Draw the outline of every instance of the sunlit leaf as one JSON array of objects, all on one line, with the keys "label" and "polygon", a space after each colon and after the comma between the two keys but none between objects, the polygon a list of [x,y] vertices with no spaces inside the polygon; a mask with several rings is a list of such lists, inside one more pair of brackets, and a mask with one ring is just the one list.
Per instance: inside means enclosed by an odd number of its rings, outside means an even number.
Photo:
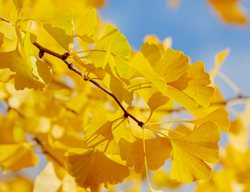
[{"label": "sunlit leaf", "polygon": [[228,56],[230,51],[230,49],[225,49],[216,54],[214,63],[214,67],[210,72],[210,79],[213,84],[214,82],[214,80],[216,76],[219,72],[222,65],[224,61]]},{"label": "sunlit leaf", "polygon": [[90,40],[93,35],[97,27],[98,22],[97,18],[97,14],[95,9],[93,8],[87,8],[85,9],[84,9],[80,17],[76,17],[74,18],[75,24],[74,28],[75,30],[75,35],[79,36],[85,40]]},{"label": "sunlit leaf", "polygon": [[110,154],[118,154],[119,152],[119,147],[113,135],[112,130],[113,123],[111,122],[106,122],[106,123],[101,126],[102,127],[97,127],[93,133],[93,130],[87,131],[87,134],[85,138],[86,143],[89,147],[94,148],[107,153]]},{"label": "sunlit leaf", "polygon": [[179,138],[173,139],[172,138],[171,142],[173,149],[173,160],[170,173],[170,178],[182,182],[189,183],[195,180],[202,179],[208,179],[212,170],[206,162],[212,162],[214,163],[218,161],[218,141],[220,137],[219,131],[216,125],[211,122],[207,122],[196,128],[189,134],[185,136],[179,136]]},{"label": "sunlit leaf", "polygon": [[[156,137],[158,138],[151,139],[147,139],[145,140],[146,146],[146,153],[148,168],[153,170],[157,169],[162,166],[167,158],[168,158],[171,151],[171,147],[169,142],[166,138]],[[143,142],[141,138],[132,143],[129,142],[123,139],[121,139],[119,143],[121,152],[121,158],[124,159],[129,167],[133,167],[135,171],[141,173],[145,171],[144,158],[143,146]]]},{"label": "sunlit leaf", "polygon": [[181,51],[175,50],[171,49],[173,48],[168,48],[165,52],[163,58],[154,66],[156,71],[164,78],[166,82],[173,82],[180,78],[187,70],[189,66],[188,65],[188,57],[184,55]]},{"label": "sunlit leaf", "polygon": [[246,14],[242,8],[240,6],[240,0],[209,0],[210,3],[218,14],[224,21],[228,23],[245,24],[247,23],[247,18]]},{"label": "sunlit leaf", "polygon": [[36,165],[38,160],[36,155],[33,152],[32,146],[30,144],[26,143],[21,143],[19,144],[4,144],[0,145],[0,166],[4,171],[9,170],[15,171],[20,170],[25,168],[34,166]]},{"label": "sunlit leaf", "polygon": [[129,64],[131,68],[132,68],[135,70],[152,83],[155,89],[160,92],[164,94],[166,94],[167,90],[166,82],[165,82],[164,78],[159,75],[153,68],[140,51],[139,53],[135,54]]},{"label": "sunlit leaf", "polygon": [[36,89],[42,89],[48,81],[50,81],[51,76],[51,72],[49,66],[48,66],[43,62],[37,59],[36,58],[36,57],[32,55],[32,48],[35,48],[34,47],[30,40],[30,36],[28,32],[24,38],[23,47],[24,45],[23,51],[22,49],[20,54],[19,50],[17,50],[12,51],[8,52],[0,52],[0,59],[5,62],[1,62],[0,67],[1,68],[9,68],[11,71],[16,72],[15,75],[15,85],[16,89],[23,89],[26,87]]},{"label": "sunlit leaf", "polygon": [[115,184],[122,181],[122,180],[126,178],[129,174],[128,168],[114,161],[108,157],[103,153],[97,151],[93,151],[92,150],[88,151],[75,153],[71,152],[68,155],[68,160],[69,170],[72,176],[75,177],[76,182],[81,186],[86,188],[88,187],[92,189],[92,190],[97,189],[100,184]]}]

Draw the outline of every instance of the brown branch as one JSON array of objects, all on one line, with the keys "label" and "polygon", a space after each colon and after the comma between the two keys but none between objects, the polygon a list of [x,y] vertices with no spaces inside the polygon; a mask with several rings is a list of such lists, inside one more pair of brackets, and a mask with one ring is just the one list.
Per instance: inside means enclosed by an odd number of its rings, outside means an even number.
[{"label": "brown branch", "polygon": [[58,164],[60,167],[65,168],[64,164],[59,160],[58,160],[56,156],[55,156],[50,152],[47,150],[46,150],[45,146],[41,140],[39,138],[35,137],[32,139],[37,142],[36,143],[40,146],[40,147],[42,151],[42,153],[46,155],[51,158],[54,162]]},{"label": "brown branch", "polygon": [[0,16],[0,21],[2,21],[12,25],[13,26],[14,26],[11,22]]},{"label": "brown branch", "polygon": [[114,99],[115,103],[116,102],[123,112],[125,118],[129,117],[135,121],[138,125],[138,126],[143,127],[144,123],[143,122],[139,120],[131,114],[123,107],[121,103],[118,99],[113,93],[109,91],[105,88],[100,85],[99,83],[85,75],[81,73],[82,72],[71,63],[68,62],[67,59],[70,55],[70,53],[66,52],[63,54],[59,54],[42,46],[38,43],[37,42],[33,42],[33,43],[39,50],[39,57],[42,58],[44,54],[45,53],[46,53],[55,57],[61,60],[66,64],[69,69],[77,74],[82,77],[84,81],[88,81],[100,89]]},{"label": "brown branch", "polygon": [[[210,106],[220,105],[221,106],[225,106],[230,104],[231,103],[238,101],[244,101],[250,99],[250,96],[249,96],[237,95],[239,96],[232,97],[225,100],[214,102],[210,103]],[[166,109],[159,109],[156,111],[161,112],[168,113],[181,112],[187,110],[183,107],[178,107],[180,108]],[[151,109],[145,108],[141,108],[140,111],[147,111]]]}]

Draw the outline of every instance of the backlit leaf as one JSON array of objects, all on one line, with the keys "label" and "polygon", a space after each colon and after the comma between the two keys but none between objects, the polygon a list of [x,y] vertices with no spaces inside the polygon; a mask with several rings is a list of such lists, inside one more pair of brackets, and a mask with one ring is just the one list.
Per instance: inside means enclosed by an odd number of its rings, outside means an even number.
[{"label": "backlit leaf", "polygon": [[130,174],[128,168],[114,161],[108,157],[103,153],[96,151],[89,150],[89,151],[75,153],[71,152],[68,155],[68,165],[69,171],[79,185],[86,188],[91,188],[92,190],[96,190],[100,184],[115,184],[122,181],[124,179]]},{"label": "backlit leaf", "polygon": [[130,58],[131,50],[130,46],[125,36],[119,32],[119,31],[115,26],[111,25],[107,25],[104,32],[101,37],[97,40],[96,45],[94,48],[87,57],[91,62],[94,62],[96,67],[100,67],[105,68],[105,66],[109,63],[111,69],[117,71],[120,75],[124,75],[127,71],[127,67],[126,61]]},{"label": "backlit leaf", "polygon": [[240,0],[209,0],[210,3],[218,14],[224,21],[228,23],[245,24],[247,23],[247,17],[244,11],[240,6]]},{"label": "backlit leaf", "polygon": [[230,49],[225,49],[216,54],[214,63],[214,67],[213,68],[210,72],[210,79],[213,84],[214,82],[214,80],[216,76],[219,72],[222,65],[224,61],[228,56],[229,55]]},{"label": "backlit leaf", "polygon": [[38,160],[36,156],[33,152],[32,147],[30,144],[26,143],[21,143],[19,144],[4,144],[0,145],[0,166],[4,171],[9,170],[15,171],[20,170],[25,168],[34,166],[36,165]]},{"label": "backlit leaf", "polygon": [[164,94],[166,94],[167,90],[166,82],[165,82],[164,78],[159,75],[153,68],[151,65],[143,55],[141,52],[135,54],[129,64],[129,66],[135,70],[152,83],[154,88],[158,91]]},{"label": "backlit leaf", "polygon": [[[157,169],[163,165],[165,161],[169,156],[171,151],[171,147],[169,142],[166,138],[157,137],[153,139],[147,139],[145,140],[146,148],[146,153],[148,168],[153,170]],[[133,167],[135,171],[139,173],[143,173],[145,171],[144,156],[143,147],[143,143],[142,139],[137,139],[135,142],[131,143],[125,140],[126,139],[121,139],[119,143],[121,152],[121,158],[126,161],[128,167]]]},{"label": "backlit leaf", "polygon": [[35,48],[34,47],[30,41],[30,35],[27,33],[24,39],[23,46],[24,44],[24,50],[21,50],[21,53],[17,50],[12,51],[8,52],[0,52],[0,59],[5,62],[0,62],[0,68],[9,68],[11,71],[16,72],[15,75],[15,85],[16,89],[23,89],[26,87],[36,89],[42,89],[45,85],[50,79],[51,73],[49,67],[43,62],[35,58],[32,54],[32,48]]},{"label": "backlit leaf", "polygon": [[97,27],[98,22],[97,18],[97,14],[95,9],[93,8],[87,8],[85,9],[84,9],[79,17],[75,17],[74,19],[75,23],[74,30],[75,28],[75,35],[80,36],[82,39],[87,40],[91,39]]},{"label": "backlit leaf", "polygon": [[170,140],[173,148],[173,160],[170,173],[170,178],[182,182],[189,183],[195,180],[200,179],[208,179],[212,170],[206,162],[211,162],[215,163],[218,159],[219,152],[218,149],[218,143],[220,136],[219,131],[216,125],[212,122],[208,122],[203,124],[198,127],[195,127],[193,131],[189,134],[185,136],[181,136],[178,138]]}]

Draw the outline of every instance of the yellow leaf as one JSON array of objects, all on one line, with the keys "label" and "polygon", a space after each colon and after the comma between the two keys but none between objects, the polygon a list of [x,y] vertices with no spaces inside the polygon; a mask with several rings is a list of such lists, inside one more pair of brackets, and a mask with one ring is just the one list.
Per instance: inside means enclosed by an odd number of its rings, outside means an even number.
[{"label": "yellow leaf", "polygon": [[0,144],[14,144],[23,142],[25,139],[25,130],[20,125],[20,119],[18,115],[13,111],[9,111],[4,118],[0,117],[0,133],[1,131],[0,140]]},{"label": "yellow leaf", "polygon": [[230,122],[229,120],[228,113],[224,107],[212,107],[211,109],[205,108],[207,109],[202,109],[202,108],[195,110],[197,111],[192,111],[198,119],[193,121],[196,123],[194,124],[202,124],[208,121],[211,121],[217,124],[219,128],[220,129],[224,131],[228,131],[230,126]]},{"label": "yellow leaf", "polygon": [[69,11],[68,10],[67,14],[63,15],[64,16],[60,15],[60,17],[56,19],[58,20],[52,20],[44,24],[44,27],[51,36],[66,50],[70,49],[69,48],[69,44],[71,43],[73,34],[72,35],[73,27],[73,12]]},{"label": "yellow leaf", "polygon": [[4,44],[4,34],[0,32],[0,47],[1,49],[3,42]]},{"label": "yellow leaf", "polygon": [[11,24],[4,22],[0,22],[0,51],[3,52],[13,51],[17,46],[17,36],[15,30]]},{"label": "yellow leaf", "polygon": [[[163,165],[165,161],[169,156],[170,155],[171,147],[169,142],[166,138],[157,137],[153,139],[145,139],[146,149],[146,156],[148,168],[153,170],[157,169]],[[142,139],[139,139],[132,143],[129,142],[124,139],[121,139],[119,143],[120,147],[121,154],[120,154],[122,159],[126,161],[128,167],[134,167],[134,170],[139,173],[143,173],[145,170],[144,158],[143,143]]]},{"label": "yellow leaf", "polygon": [[119,147],[115,139],[114,138],[112,131],[112,127],[113,123],[111,122],[106,122],[100,127],[98,127],[93,130],[86,131],[85,141],[87,146],[94,148],[100,151],[105,152],[109,154],[118,154],[119,152]]},{"label": "yellow leaf", "polygon": [[209,0],[210,3],[215,10],[218,14],[224,21],[228,23],[245,24],[247,23],[247,17],[244,11],[240,6],[240,0]]},{"label": "yellow leaf", "polygon": [[130,57],[131,51],[130,45],[129,44],[125,36],[119,32],[119,31],[115,26],[111,25],[107,25],[103,34],[99,40],[98,39],[96,45],[94,48],[86,58],[95,64],[96,67],[100,67],[105,68],[105,66],[109,63],[111,69],[117,71],[118,73],[119,74],[123,76],[127,74],[127,68],[128,68],[126,63]]},{"label": "yellow leaf", "polygon": [[172,189],[176,189],[177,188],[182,184],[180,183],[170,179],[168,174],[162,170],[158,170],[160,171],[157,171],[153,178],[153,180],[156,186],[159,187],[164,187]]},{"label": "yellow leaf", "polygon": [[30,180],[22,176],[10,177],[8,179],[8,176],[4,176],[4,180],[0,181],[0,191],[3,192],[32,192],[33,190],[33,182]]},{"label": "yellow leaf", "polygon": [[4,171],[6,170],[10,170],[15,171],[19,170],[36,165],[38,160],[36,156],[33,152],[32,147],[30,144],[26,143],[22,143],[18,144],[4,144],[0,145],[0,166]]},{"label": "yellow leaf", "polygon": [[8,82],[14,75],[14,73],[7,68],[3,68],[5,69],[0,69],[0,81],[3,82]]},{"label": "yellow leaf", "polygon": [[209,105],[210,99],[213,95],[213,93],[214,89],[208,85],[210,84],[209,75],[205,72],[204,71],[204,65],[203,63],[198,61],[190,66],[187,72],[187,78],[189,79],[187,88],[183,90],[183,92],[192,98],[200,105],[203,107],[207,107]]},{"label": "yellow leaf", "polygon": [[167,103],[169,99],[167,99],[169,98],[165,96],[158,92],[157,92],[153,94],[150,98],[147,103],[151,109],[151,110],[155,110],[157,108]]},{"label": "yellow leaf", "polygon": [[247,127],[244,126],[243,122],[239,117],[231,122],[230,131],[231,134],[229,134],[229,141],[230,145],[232,145],[236,150],[240,152],[244,152],[249,150],[248,147],[248,140],[249,140],[248,136],[248,132]]},{"label": "yellow leaf", "polygon": [[161,51],[157,45],[148,43],[149,42],[145,42],[141,47],[141,51],[145,58],[150,62],[152,66],[160,59],[162,54],[161,55]]},{"label": "yellow leaf", "polygon": [[222,65],[224,61],[228,56],[230,51],[230,49],[226,48],[228,49],[225,49],[216,54],[214,63],[214,67],[210,72],[210,79],[212,83],[213,84],[214,84],[214,80],[216,76],[219,72]]},{"label": "yellow leaf", "polygon": [[167,91],[168,90],[166,95],[171,99],[175,101],[179,104],[188,109],[189,110],[190,110],[194,109],[198,107],[198,104],[194,101],[195,100],[191,98],[180,90],[177,89],[173,86],[168,85],[167,87]]},{"label": "yellow leaf", "polygon": [[171,49],[173,48],[168,48],[165,52],[163,57],[154,67],[157,73],[158,73],[164,78],[167,83],[169,82],[173,82],[180,78],[187,70],[189,66],[188,63],[188,57],[183,54],[183,52],[176,50]]},{"label": "yellow leaf", "polygon": [[56,173],[54,169],[55,169],[52,163],[50,162],[48,162],[44,168],[36,178],[34,184],[34,192],[43,192],[48,191],[53,192],[57,192],[60,186],[61,186],[61,182]]},{"label": "yellow leaf", "polygon": [[180,0],[167,0],[168,5],[172,8],[177,8],[180,4]]},{"label": "yellow leaf", "polygon": [[80,36],[83,40],[87,40],[91,39],[96,30],[98,22],[96,10],[93,8],[85,8],[87,9],[83,9],[83,10],[79,16],[74,18],[75,24],[74,28],[75,30],[75,35]]},{"label": "yellow leaf", "polygon": [[173,159],[170,174],[170,178],[182,182],[189,183],[195,180],[200,179],[208,179],[210,175],[211,169],[206,162],[214,162],[218,161],[219,150],[218,149],[218,143],[220,136],[219,131],[216,125],[210,121],[199,126],[194,128],[193,132],[190,133],[186,136],[170,140],[173,148]]},{"label": "yellow leaf", "polygon": [[141,52],[139,52],[135,54],[130,62],[129,61],[129,66],[135,70],[143,76],[152,83],[154,88],[158,91],[164,94],[166,94],[167,90],[166,82],[165,82],[164,78],[159,75],[153,68],[151,65],[143,55]]},{"label": "yellow leaf", "polygon": [[110,79],[110,89],[115,96],[116,94],[116,96],[120,102],[125,101],[129,106],[131,103],[133,98],[133,94],[126,89],[124,87],[122,81],[121,81],[115,77],[113,76],[111,76]]},{"label": "yellow leaf", "polygon": [[100,8],[100,7],[104,6],[105,2],[105,0],[86,0],[88,4],[89,5],[96,8]]},{"label": "yellow leaf", "polygon": [[51,72],[49,66],[41,61],[36,59],[33,55],[32,52],[33,52],[32,48],[34,48],[34,47],[30,40],[30,36],[29,33],[26,33],[23,44],[23,50],[20,51],[16,50],[8,52],[0,52],[0,57],[1,61],[5,61],[0,63],[0,68],[9,68],[11,71],[16,72],[15,77],[15,88],[18,89],[23,89],[26,87],[36,89],[42,89],[49,80],[50,82],[51,76]]},{"label": "yellow leaf", "polygon": [[114,161],[109,158],[103,153],[96,151],[89,150],[89,151],[75,153],[71,152],[68,155],[68,167],[70,174],[74,177],[77,183],[81,186],[85,188],[91,188],[92,190],[96,190],[100,184],[116,184],[120,182],[130,174],[128,168]]}]

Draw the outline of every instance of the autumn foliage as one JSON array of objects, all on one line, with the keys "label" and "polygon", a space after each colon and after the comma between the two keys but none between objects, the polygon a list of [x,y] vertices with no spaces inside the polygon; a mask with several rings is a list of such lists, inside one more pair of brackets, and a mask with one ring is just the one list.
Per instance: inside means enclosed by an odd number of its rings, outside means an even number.
[{"label": "autumn foliage", "polygon": [[[202,61],[193,61],[181,51],[171,48],[171,39],[159,40],[156,36],[150,35],[145,38],[140,50],[134,51],[123,34],[113,25],[102,20],[98,14],[97,8],[105,4],[103,0],[76,0],[72,1],[50,0],[0,0],[0,99],[1,103],[0,128],[0,192],[15,192],[66,192],[99,191],[106,189],[110,191],[135,191],[179,188],[182,184],[196,182],[196,191],[234,191],[237,187],[245,191],[250,191],[249,173],[250,167],[249,161],[250,153],[248,146],[249,106],[248,98],[237,93],[234,98],[226,100],[214,80],[220,73],[220,68],[229,53],[229,49],[223,50],[215,56],[214,69],[208,73]],[[247,17],[239,6],[239,0],[209,0],[210,5],[224,21],[239,24],[247,24]],[[236,101],[245,102],[245,110],[234,118],[229,118],[228,105]],[[229,136],[229,144],[223,149],[218,144],[222,132]],[[35,178],[28,179],[22,170],[29,168],[40,171]],[[178,1],[169,1],[171,5],[177,5]],[[39,161],[43,163],[44,167],[37,166]],[[141,187],[147,182],[147,189]],[[229,86],[235,87],[229,80]]]}]

